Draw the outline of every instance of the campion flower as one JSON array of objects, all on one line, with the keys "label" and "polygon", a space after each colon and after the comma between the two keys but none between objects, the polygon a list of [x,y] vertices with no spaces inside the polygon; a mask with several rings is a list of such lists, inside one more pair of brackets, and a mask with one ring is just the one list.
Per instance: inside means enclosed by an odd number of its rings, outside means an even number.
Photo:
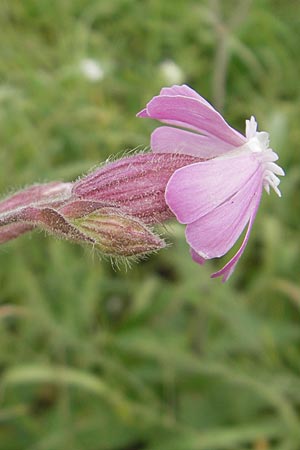
[{"label": "campion flower", "polygon": [[170,153],[191,155],[206,160],[188,165],[176,170],[167,183],[165,194],[166,202],[179,222],[186,225],[186,238],[191,250],[192,259],[201,265],[208,259],[224,256],[232,248],[246,227],[246,232],[242,243],[236,253],[222,269],[212,274],[212,277],[222,276],[224,282],[230,277],[247,244],[252,226],[259,206],[263,187],[269,193],[271,187],[280,196],[278,175],[283,176],[285,172],[275,162],[279,157],[269,146],[269,133],[257,131],[257,124],[253,115],[246,123],[245,136],[233,129],[213,107],[210,103],[186,85],[163,88],[158,96],[154,97],[137,116],[156,119],[166,124],[153,132],[151,138],[151,146],[154,153]]}]

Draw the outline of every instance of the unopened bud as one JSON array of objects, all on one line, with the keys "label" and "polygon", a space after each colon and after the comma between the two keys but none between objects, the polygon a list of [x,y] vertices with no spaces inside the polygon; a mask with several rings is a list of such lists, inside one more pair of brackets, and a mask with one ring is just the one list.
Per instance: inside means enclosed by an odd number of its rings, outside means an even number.
[{"label": "unopened bud", "polygon": [[34,185],[24,189],[0,201],[0,213],[7,212],[22,207],[43,202],[47,202],[47,204],[55,202],[61,202],[65,199],[69,197],[71,192],[72,187],[72,183],[54,182],[50,182],[52,183],[38,184]]},{"label": "unopened bud", "polygon": [[96,247],[104,254],[112,256],[121,256],[126,257],[143,255],[160,249],[165,246],[165,242],[156,235],[144,224],[138,219],[125,214],[118,207],[103,207],[81,217],[69,219],[70,223],[83,234],[88,237],[94,242]]},{"label": "unopened bud", "polygon": [[23,223],[12,223],[12,224],[0,227],[0,244],[2,244],[8,241],[16,238],[27,232],[34,230],[34,226],[29,224]]},{"label": "unopened bud", "polygon": [[[24,189],[0,201],[0,244],[16,238],[25,233],[31,231],[35,228],[36,223],[27,219],[24,221],[21,218],[20,214],[24,214],[26,208],[32,205],[45,205],[58,206],[66,201],[70,196],[72,185],[72,183],[52,182],[51,183],[37,184]],[[18,222],[23,222],[25,223],[16,223]]]},{"label": "unopened bud", "polygon": [[[152,232],[149,228],[138,219],[130,216],[125,213],[118,207],[105,206],[102,202],[79,200],[78,199],[62,205],[56,209],[52,207],[39,205],[37,206],[31,205],[16,209],[0,216],[0,243],[13,238],[15,232],[20,234],[35,227],[42,229],[58,237],[78,242],[91,244],[105,255],[127,257],[144,255],[163,248],[165,244],[163,240]],[[1,231],[3,229],[3,237]]]},{"label": "unopened bud", "polygon": [[90,238],[81,233],[78,229],[68,222],[68,220],[58,211],[52,207],[44,206],[33,206],[29,205],[15,210],[4,215],[0,216],[0,229],[14,225],[28,225],[29,228],[38,227],[43,229],[54,235],[74,241],[93,242]]}]

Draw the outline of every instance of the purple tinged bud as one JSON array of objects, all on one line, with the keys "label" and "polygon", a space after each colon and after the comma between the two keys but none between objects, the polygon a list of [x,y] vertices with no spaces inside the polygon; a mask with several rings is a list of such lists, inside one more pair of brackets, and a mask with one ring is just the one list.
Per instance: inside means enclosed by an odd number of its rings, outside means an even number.
[{"label": "purple tinged bud", "polygon": [[124,213],[120,207],[116,206],[113,207],[102,202],[90,200],[74,200],[62,206],[59,210],[68,220],[75,227],[88,238],[92,239],[96,247],[103,253],[112,256],[121,256],[126,257],[143,255],[164,248],[165,242],[156,235],[143,223],[138,219]]},{"label": "purple tinged bud", "polygon": [[37,203],[46,202],[49,204],[49,202],[61,202],[65,199],[69,197],[71,192],[72,187],[72,183],[54,182],[50,182],[52,183],[38,184],[34,185],[22,190],[11,196],[6,198],[0,202],[0,213],[7,212],[22,207]]},{"label": "purple tinged bud", "polygon": [[[60,237],[75,241],[93,242],[90,238],[86,236],[68,222],[68,220],[58,211],[52,207],[44,206],[34,206],[30,205],[22,208],[19,208],[4,215],[0,216],[0,235],[1,237],[1,230],[8,227],[26,225],[31,229],[35,227],[39,227],[50,233]],[[23,232],[27,230],[21,231]]]},{"label": "purple tinged bud", "polygon": [[146,153],[126,157],[111,163],[104,165],[78,181],[74,183],[72,191],[73,197],[77,197],[85,200],[91,200],[98,201],[121,207],[123,211],[131,216],[141,219],[146,224],[150,224],[161,223],[167,219],[174,216],[165,202],[165,192],[166,186],[170,178],[176,170],[184,166],[200,161],[200,159],[189,155],[165,153],[160,154]]},{"label": "purple tinged bud", "polygon": [[0,244],[16,238],[25,233],[31,231],[35,228],[36,224],[29,220],[22,223],[16,223],[21,221],[20,214],[25,209],[31,205],[40,205],[47,204],[57,206],[61,204],[69,198],[71,193],[72,183],[52,182],[51,183],[37,184],[20,191],[0,201]]},{"label": "purple tinged bud", "polygon": [[[99,207],[93,211],[83,216],[69,218],[71,224],[82,233],[93,241],[96,247],[104,254],[111,256],[119,256],[124,257],[139,256],[147,254],[165,247],[165,242],[151,231],[147,226],[138,219],[125,214],[119,207]],[[88,206],[92,209],[91,205],[85,204],[83,208]],[[80,208],[78,201],[76,206]],[[77,214],[72,211],[73,216]]]},{"label": "purple tinged bud", "polygon": [[0,227],[0,244],[2,244],[8,241],[16,238],[25,233],[33,230],[34,226],[29,224],[23,223],[12,223],[12,224]]},{"label": "purple tinged bud", "polygon": [[91,244],[105,254],[111,256],[129,257],[144,255],[162,248],[166,245],[163,240],[152,232],[149,228],[138,219],[125,214],[119,207],[107,206],[101,202],[80,200],[76,199],[60,206],[56,209],[50,206],[32,205],[21,207],[0,216],[0,244],[36,227],[44,230],[58,237],[78,242]]},{"label": "purple tinged bud", "polygon": [[60,237],[75,241],[92,242],[92,239],[82,233],[78,229],[68,222],[68,220],[58,211],[52,208],[48,207],[38,208],[33,207],[29,207],[22,211],[21,220],[29,221],[39,226],[47,231]]}]

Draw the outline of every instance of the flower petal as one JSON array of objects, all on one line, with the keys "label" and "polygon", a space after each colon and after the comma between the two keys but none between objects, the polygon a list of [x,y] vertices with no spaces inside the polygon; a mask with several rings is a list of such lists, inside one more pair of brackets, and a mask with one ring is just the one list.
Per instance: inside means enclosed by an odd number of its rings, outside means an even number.
[{"label": "flower petal", "polygon": [[199,101],[213,110],[215,110],[213,106],[204,98],[200,95],[194,90],[188,86],[184,84],[182,85],[174,85],[171,87],[166,87],[161,89],[160,93],[161,97],[162,95],[173,96],[178,96],[178,95],[197,99]]},{"label": "flower petal", "polygon": [[202,135],[173,127],[163,126],[155,129],[151,136],[151,147],[153,152],[158,153],[177,153],[191,155],[206,159],[211,158],[232,150],[232,146],[229,144],[214,137]]},{"label": "flower petal", "polygon": [[227,264],[223,268],[216,272],[211,275],[212,278],[217,278],[215,277],[223,276],[222,282],[226,282],[234,271],[236,265],[243,253],[247,244],[250,234],[257,212],[260,201],[261,191],[261,186],[260,188],[260,193],[258,190],[256,198],[252,201],[252,212],[250,218],[245,236],[240,248]]},{"label": "flower petal", "polygon": [[258,160],[249,153],[245,153],[240,155],[226,158],[218,158],[189,165],[179,169],[172,175],[167,185],[165,195],[166,201],[169,207],[176,216],[179,222],[187,224],[193,222],[213,210],[241,189],[253,175],[260,167]]},{"label": "flower petal", "polygon": [[201,265],[203,265],[206,261],[206,259],[201,256],[192,248],[190,248],[191,258],[192,256],[193,261]]},{"label": "flower petal", "polygon": [[[165,95],[170,96],[176,96],[180,95],[182,96],[194,98],[200,101],[204,104],[205,104],[209,107],[214,110],[213,106],[205,99],[201,96],[194,90],[188,86],[184,84],[182,85],[174,85],[170,87],[166,87],[162,88],[159,95],[161,96]],[[144,108],[143,110],[138,113],[137,112],[137,117],[150,117],[147,112],[147,108]]]},{"label": "flower petal", "polygon": [[221,257],[230,250],[237,240],[251,217],[253,208],[253,203],[258,204],[261,196],[261,174],[257,171],[240,190],[233,196],[221,205],[212,211],[186,227],[186,237],[189,244],[197,254],[206,259]]},{"label": "flower petal", "polygon": [[232,145],[234,147],[238,147],[242,145],[246,142],[246,138],[229,126],[220,114],[210,105],[194,97],[161,95],[155,97],[147,104],[147,108],[137,115],[140,117],[149,117],[160,120],[168,124],[192,129],[204,134],[213,136]]}]

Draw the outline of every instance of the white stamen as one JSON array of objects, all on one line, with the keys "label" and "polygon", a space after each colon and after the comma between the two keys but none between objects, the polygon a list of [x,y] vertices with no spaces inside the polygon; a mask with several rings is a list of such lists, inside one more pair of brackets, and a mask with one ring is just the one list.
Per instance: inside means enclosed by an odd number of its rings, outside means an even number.
[{"label": "white stamen", "polygon": [[270,190],[270,186],[281,198],[281,193],[277,186],[280,184],[280,179],[276,175],[284,176],[285,175],[284,171],[281,167],[274,163],[278,158],[278,156],[269,146],[269,134],[266,132],[257,132],[257,124],[255,119],[252,115],[250,120],[246,120],[246,134],[247,142],[246,146],[251,152],[255,153],[257,157],[260,161],[262,165],[263,171],[263,184],[265,189],[269,194]]}]

